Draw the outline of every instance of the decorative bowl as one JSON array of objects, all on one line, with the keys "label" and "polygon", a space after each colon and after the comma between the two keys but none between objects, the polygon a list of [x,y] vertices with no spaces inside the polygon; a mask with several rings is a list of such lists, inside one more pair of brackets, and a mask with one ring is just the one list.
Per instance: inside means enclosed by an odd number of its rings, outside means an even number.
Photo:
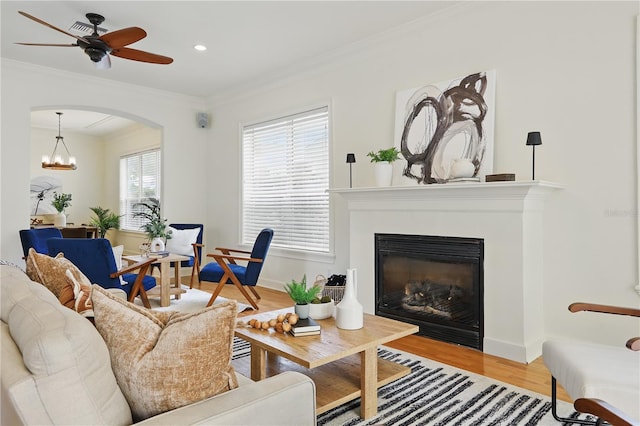
[{"label": "decorative bowl", "polygon": [[309,304],[309,317],[313,319],[319,320],[328,318],[333,316],[334,312],[335,305],[333,301],[325,303],[318,303],[314,304],[314,303]]}]

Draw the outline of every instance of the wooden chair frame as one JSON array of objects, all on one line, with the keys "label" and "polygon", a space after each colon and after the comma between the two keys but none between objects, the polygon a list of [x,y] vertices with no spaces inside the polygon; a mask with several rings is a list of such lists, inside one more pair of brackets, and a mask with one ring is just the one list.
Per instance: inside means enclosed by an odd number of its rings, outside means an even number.
[{"label": "wooden chair frame", "polygon": [[[638,426],[638,422],[629,416],[605,401],[595,398],[580,398],[574,401],[574,408],[579,412],[596,416],[599,419],[595,422],[584,420],[560,417],[557,413],[557,385],[555,377],[552,377],[552,414],[555,419],[560,422],[573,423],[589,425],[602,425],[607,423],[618,426]],[[573,313],[583,311],[627,316],[640,317],[640,309],[579,302],[570,305],[568,309]],[[640,351],[640,337],[635,337],[630,339],[626,343],[626,347],[631,350],[636,351]]]},{"label": "wooden chair frame", "polygon": [[[219,295],[229,279],[237,287],[254,309],[258,310],[259,308],[256,302],[247,291],[245,287],[248,287],[258,301],[262,298],[260,296],[253,286],[244,286],[238,279],[227,264],[235,264],[239,261],[262,263],[264,259],[244,257],[252,252],[249,251],[227,248],[218,247],[215,249],[221,253],[209,253],[206,257],[213,257],[225,273],[218,283],[206,307],[211,306]],[[195,272],[196,271],[198,278],[198,283],[200,283],[200,263],[197,251],[197,247],[205,247],[201,244],[193,244],[195,257],[194,264],[194,270],[191,277],[191,288],[192,288]],[[235,256],[231,253],[238,253],[245,256]]]},{"label": "wooden chair frame", "polygon": [[110,278],[117,278],[124,274],[133,272],[139,270],[131,291],[128,297],[128,301],[132,303],[134,302],[136,296],[139,295],[144,305],[147,309],[151,309],[147,294],[142,282],[151,265],[156,259],[150,258],[147,260],[142,262],[138,262],[125,267],[118,271],[110,274]]}]

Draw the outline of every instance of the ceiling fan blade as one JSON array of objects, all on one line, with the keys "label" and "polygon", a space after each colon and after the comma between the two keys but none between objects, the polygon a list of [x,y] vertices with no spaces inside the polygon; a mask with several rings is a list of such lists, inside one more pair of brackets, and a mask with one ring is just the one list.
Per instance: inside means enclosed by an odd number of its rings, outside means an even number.
[{"label": "ceiling fan blade", "polygon": [[115,49],[111,53],[112,55],[123,58],[137,61],[160,64],[169,64],[173,62],[172,58],[143,51],[124,47],[123,48]]},{"label": "ceiling fan blade", "polygon": [[78,45],[76,44],[58,44],[38,43],[28,43],[16,42],[15,44],[31,46],[42,46],[61,47],[78,47]]},{"label": "ceiling fan blade", "polygon": [[38,18],[27,13],[22,11],[18,11],[18,13],[24,16],[50,28],[55,30],[72,37],[84,43],[88,43],[88,41],[87,40],[83,38],[70,33],[54,26]]},{"label": "ceiling fan blade", "polygon": [[123,47],[138,41],[146,37],[147,33],[142,29],[138,27],[131,27],[123,29],[114,31],[103,35],[98,37],[103,41],[109,45],[113,49],[115,49]]},{"label": "ceiling fan blade", "polygon": [[99,62],[95,62],[95,65],[96,69],[110,69],[111,67],[111,63],[109,54],[105,54]]}]

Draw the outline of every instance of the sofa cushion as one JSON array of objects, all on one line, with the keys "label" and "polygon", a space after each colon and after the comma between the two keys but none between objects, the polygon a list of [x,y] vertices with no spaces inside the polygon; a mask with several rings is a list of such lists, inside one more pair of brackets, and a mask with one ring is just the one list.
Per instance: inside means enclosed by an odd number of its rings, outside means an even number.
[{"label": "sofa cushion", "polygon": [[59,253],[55,258],[47,255],[38,253],[31,247],[27,260],[27,274],[33,281],[41,283],[57,296],[61,304],[87,317],[93,316],[90,301],[91,283],[87,277],[70,261],[64,257],[63,253]]},{"label": "sofa cushion", "polygon": [[76,275],[83,274],[72,262],[64,258],[63,253],[58,253],[55,257],[51,257],[45,254],[37,253],[32,247],[27,257],[27,266],[26,273],[31,280],[39,283],[47,287],[58,299],[62,291],[68,284],[66,273],[67,268],[73,270]]},{"label": "sofa cushion", "polygon": [[111,358],[111,363],[119,385],[128,401],[135,421],[139,421],[157,414],[198,401],[237,387],[237,383],[231,360],[233,334],[237,312],[237,302],[233,301],[218,304],[195,313],[164,312],[152,311],[114,297],[99,286],[93,285],[92,301],[95,316],[95,325],[107,344]]},{"label": "sofa cushion", "polygon": [[68,285],[63,291],[68,293],[68,290],[71,289],[72,295],[70,302],[72,306],[64,305],[69,307],[85,317],[93,317],[93,312],[91,302],[91,295],[92,285],[88,278],[82,274],[78,275],[68,268],[66,274]]},{"label": "sofa cushion", "polygon": [[13,406],[25,424],[103,424],[122,425],[131,423],[131,414],[127,402],[119,388],[110,366],[109,353],[101,336],[90,322],[60,304],[56,297],[42,285],[31,281],[22,272],[22,277],[18,276],[14,269],[3,266],[0,281],[2,298],[2,319],[7,324],[11,337],[21,354],[24,365],[32,375],[23,378],[9,389]]}]

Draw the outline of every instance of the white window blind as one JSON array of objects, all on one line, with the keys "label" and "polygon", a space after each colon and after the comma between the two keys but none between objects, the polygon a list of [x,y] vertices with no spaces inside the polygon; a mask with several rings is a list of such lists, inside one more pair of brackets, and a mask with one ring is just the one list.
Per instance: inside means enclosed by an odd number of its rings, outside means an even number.
[{"label": "white window blind", "polygon": [[327,253],[329,249],[329,197],[327,191],[329,184],[329,151],[328,106],[281,118],[243,127],[243,160],[242,237],[243,243],[251,245],[261,229],[269,227],[275,230],[272,245],[285,248]]},{"label": "white window blind", "polygon": [[120,162],[120,203],[121,229],[132,230],[139,230],[144,223],[145,219],[140,217],[136,218],[133,217],[133,206],[137,203],[144,201],[150,198],[155,198],[160,199],[161,187],[161,179],[160,175],[161,167],[161,154],[160,149],[154,149],[121,157]]}]

